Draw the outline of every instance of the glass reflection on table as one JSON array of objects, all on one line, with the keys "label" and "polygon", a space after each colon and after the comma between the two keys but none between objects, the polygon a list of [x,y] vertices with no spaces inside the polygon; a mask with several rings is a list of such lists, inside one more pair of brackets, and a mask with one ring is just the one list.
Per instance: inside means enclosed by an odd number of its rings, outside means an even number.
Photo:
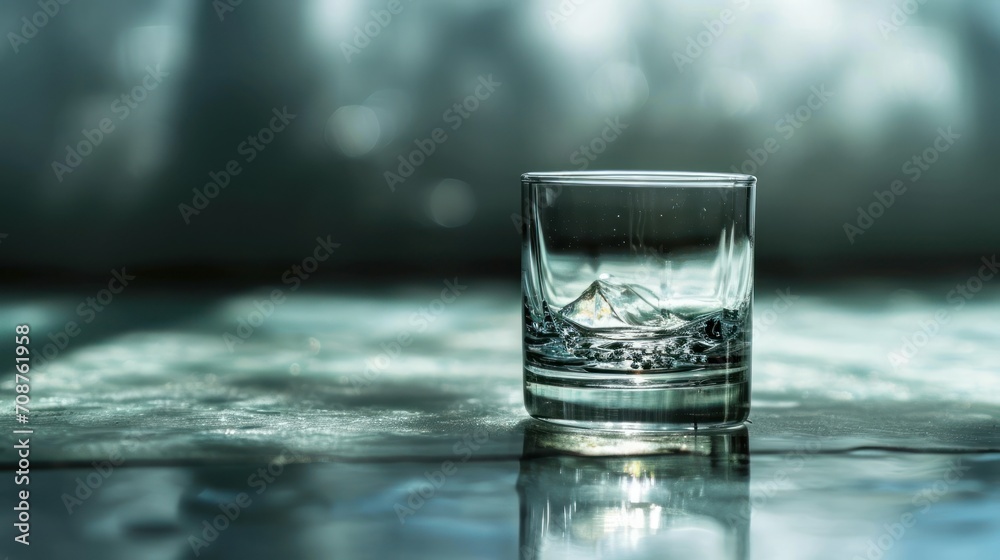
[{"label": "glass reflection on table", "polygon": [[614,433],[571,429],[534,422],[527,427],[524,450],[517,487],[520,500],[520,559],[541,560],[589,557],[623,558],[746,559],[749,546],[749,446],[747,428],[679,433]]}]

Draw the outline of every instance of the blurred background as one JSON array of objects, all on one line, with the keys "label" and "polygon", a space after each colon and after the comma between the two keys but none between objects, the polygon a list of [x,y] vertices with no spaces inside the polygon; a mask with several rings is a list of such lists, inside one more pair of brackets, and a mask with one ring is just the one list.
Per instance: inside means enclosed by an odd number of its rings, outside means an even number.
[{"label": "blurred background", "polygon": [[[31,327],[31,423],[33,429],[31,511],[37,558],[187,558],[200,553],[189,541],[250,485],[247,476],[291,461],[282,480],[203,557],[371,557],[395,547],[415,558],[512,557],[521,546],[567,536],[589,546],[609,535],[605,556],[712,557],[710,547],[732,537],[736,558],[985,558],[1000,545],[1000,380],[995,349],[1000,287],[991,269],[1000,245],[995,153],[1000,147],[1000,0],[2,0],[0,12],[0,322]],[[519,220],[522,172],[582,169],[738,172],[757,176],[753,415],[749,432],[660,459],[577,458],[566,441],[533,427],[523,408]],[[484,429],[489,439],[416,518],[396,517],[434,470],[464,460],[455,447]],[[881,545],[906,512],[922,519],[890,553]],[[665,525],[660,540],[640,540],[630,511]],[[27,398],[9,374],[0,385],[3,399]],[[966,459],[969,473],[953,488],[946,471]],[[18,486],[0,483],[0,503],[12,508]],[[945,482],[932,510],[913,508]],[[66,497],[94,494],[74,516]],[[97,461],[127,460],[110,479]],[[10,543],[15,525],[7,521],[0,535]],[[19,461],[8,439],[7,469]]]},{"label": "blurred background", "polygon": [[[181,275],[206,270],[271,274],[310,254],[319,235],[340,243],[334,262],[338,272],[391,277],[440,269],[485,271],[515,278],[519,264],[519,175],[526,171],[598,169],[741,171],[758,176],[757,255],[761,275],[780,265],[816,274],[888,264],[922,272],[962,258],[964,270],[997,247],[996,211],[1000,201],[991,164],[999,140],[996,61],[1000,46],[1000,3],[991,1],[733,0],[695,2],[566,0],[523,2],[298,0],[278,2],[180,0],[57,2],[19,1],[0,4],[2,86],[0,155],[0,265],[10,273],[49,278],[104,276],[114,267]],[[890,199],[874,196],[899,180],[904,188]]]}]

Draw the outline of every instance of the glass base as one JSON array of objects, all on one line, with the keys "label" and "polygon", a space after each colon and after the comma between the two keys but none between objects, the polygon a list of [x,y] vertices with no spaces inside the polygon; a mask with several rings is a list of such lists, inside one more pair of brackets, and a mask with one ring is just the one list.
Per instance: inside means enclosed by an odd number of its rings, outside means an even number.
[{"label": "glass base", "polygon": [[727,427],[743,423],[748,418],[750,395],[750,373],[748,367],[709,369],[664,373],[610,374],[573,372],[530,365],[524,369],[525,407],[530,415],[541,420],[574,427],[608,430],[653,430],[676,431]]}]

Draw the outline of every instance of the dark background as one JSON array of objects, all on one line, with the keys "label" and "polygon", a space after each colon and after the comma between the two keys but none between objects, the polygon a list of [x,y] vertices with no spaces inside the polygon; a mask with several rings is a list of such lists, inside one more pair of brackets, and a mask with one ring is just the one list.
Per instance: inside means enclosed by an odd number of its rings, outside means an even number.
[{"label": "dark background", "polygon": [[[1000,281],[980,263],[999,249],[997,180],[1000,0],[686,0],[409,0],[349,62],[342,48],[391,0],[246,0],[220,17],[217,0],[1,0],[0,13],[0,321],[31,326],[31,514],[35,555],[0,545],[0,557],[175,558],[194,556],[188,538],[248,486],[247,476],[291,453],[297,462],[200,558],[393,557],[510,557],[540,528],[613,558],[641,552],[706,557],[738,507],[743,551],[756,558],[843,558],[874,555],[872,542],[894,537],[883,558],[990,558],[1000,545],[1000,381],[996,349]],[[547,435],[523,410],[519,231],[511,217],[519,211],[521,172],[579,169],[579,148],[600,138],[609,119],[625,126],[588,168],[730,172],[766,146],[781,146],[757,167],[756,251],[752,421],[740,446],[692,444],[686,435],[646,449],[632,433],[626,442]],[[484,428],[490,439],[405,526],[393,510]],[[449,138],[393,192],[383,175],[439,126]],[[187,224],[179,209],[233,158],[244,169]],[[60,182],[52,167],[106,117],[116,128]],[[341,245],[298,292],[282,278],[327,236]],[[908,189],[851,244],[844,230],[896,179]],[[247,164],[238,147],[284,107],[297,117]],[[902,167],[948,127],[961,137],[914,182]],[[72,516],[63,499],[116,455],[127,459]],[[491,76],[502,84],[454,131],[443,114]],[[122,120],[114,104],[158,64],[168,75]],[[654,507],[668,519],[657,538],[641,542],[631,512]],[[539,513],[537,496],[572,514],[573,527]],[[124,268],[137,279],[112,297],[109,271]],[[752,467],[730,469],[724,457],[750,448]],[[45,22],[25,41],[10,38],[38,13]],[[448,281],[468,286],[452,305],[438,298]],[[787,138],[786,114],[807,110],[809,118]],[[11,370],[0,384],[5,408],[17,395]],[[920,519],[902,538],[893,532],[904,512]],[[816,87],[834,93],[815,109],[803,109]],[[0,482],[0,505],[11,508],[17,485]],[[7,432],[5,466],[13,475],[15,434]],[[970,468],[954,486],[944,473],[959,462]],[[0,542],[11,542],[10,509],[0,528]],[[578,446],[621,457],[578,457]],[[581,472],[604,488],[580,487]],[[933,490],[932,510],[916,509]],[[618,522],[628,538],[607,532]]]},{"label": "dark background", "polygon": [[[201,272],[267,276],[309,256],[319,235],[342,244],[324,271],[400,279],[400,274],[465,269],[517,277],[520,235],[510,216],[519,210],[521,172],[581,168],[575,152],[617,118],[626,127],[588,167],[595,169],[732,171],[773,137],[780,148],[751,172],[758,177],[757,250],[760,275],[788,268],[818,275],[897,268],[923,274],[951,263],[965,270],[998,247],[995,153],[998,145],[997,60],[1000,49],[1000,2],[974,0],[938,2],[796,0],[691,2],[458,1],[408,2],[348,61],[343,47],[390,2],[336,0],[250,1],[223,12],[209,1],[74,1],[65,5],[15,51],[9,32],[23,34],[23,19],[41,10],[34,1],[6,1],[1,6],[0,164],[0,264],[8,274],[48,279],[101,278],[122,265],[148,274],[197,278]],[[286,107],[297,118],[187,225],[178,208],[238,154],[238,145],[268,123],[273,108]],[[437,126],[449,136],[405,182],[390,190],[384,174]],[[851,244],[843,227],[897,178],[908,190]],[[72,172],[58,180],[52,166],[107,116],[116,127]],[[114,100],[141,83],[147,67],[159,65],[169,75],[124,119],[112,111]],[[501,85],[454,131],[442,113],[476,90],[478,77],[490,76]],[[932,146],[941,126],[961,135],[915,182],[903,163]],[[806,103],[815,86],[834,94],[790,135],[777,122]],[[687,40],[707,39],[706,22],[718,32],[699,55]],[[677,55],[697,53],[679,69]]]}]

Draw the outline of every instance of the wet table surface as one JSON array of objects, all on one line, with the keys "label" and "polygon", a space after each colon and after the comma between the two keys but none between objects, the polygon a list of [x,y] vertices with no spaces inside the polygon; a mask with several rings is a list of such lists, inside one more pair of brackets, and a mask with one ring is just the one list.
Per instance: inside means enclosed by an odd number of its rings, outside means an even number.
[{"label": "wet table surface", "polygon": [[[85,323],[75,310],[87,294],[34,293],[5,299],[0,307],[4,325],[32,324],[32,352],[43,355],[32,368],[30,420],[11,429],[30,427],[30,542],[28,547],[14,543],[11,508],[16,504],[14,434],[6,433],[4,464],[10,477],[0,488],[5,517],[0,555],[18,558],[582,558],[995,558],[1000,544],[1000,373],[996,364],[1000,292],[989,285],[959,306],[947,298],[955,279],[938,282],[846,282],[825,287],[758,286],[756,301],[751,423],[736,430],[665,435],[613,435],[555,428],[528,418],[521,403],[520,298],[515,285],[461,279],[452,302],[439,301],[444,280],[403,287],[302,289],[269,308],[267,288],[222,296],[165,291],[125,292]],[[14,400],[13,371],[0,384],[3,396]],[[81,323],[75,336],[61,336],[69,320]]]}]

